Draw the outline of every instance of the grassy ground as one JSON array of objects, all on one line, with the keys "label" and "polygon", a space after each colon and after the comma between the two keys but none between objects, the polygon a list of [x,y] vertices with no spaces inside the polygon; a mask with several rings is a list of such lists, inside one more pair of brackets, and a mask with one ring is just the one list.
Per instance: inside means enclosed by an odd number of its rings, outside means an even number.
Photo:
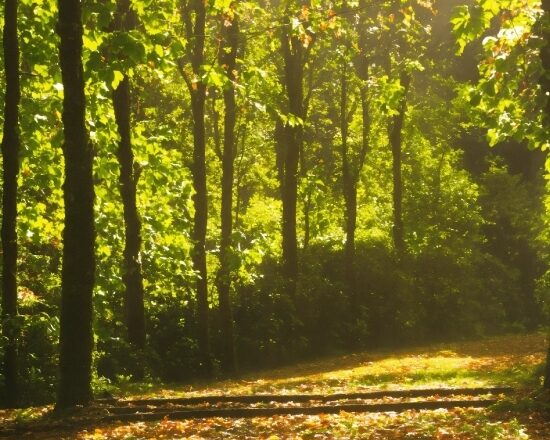
[{"label": "grassy ground", "polygon": [[[146,393],[126,390],[127,397],[167,397],[233,394],[274,393],[281,394],[304,393],[336,393],[385,389],[488,386],[495,385],[510,385],[519,390],[512,400],[491,409],[463,409],[372,414],[348,414],[313,416],[279,416],[268,418],[236,419],[217,418],[198,420],[119,424],[78,430],[46,432],[22,437],[45,439],[49,438],[108,439],[174,438],[209,439],[225,438],[304,439],[488,439],[550,439],[550,428],[547,422],[548,410],[533,401],[528,393],[540,385],[546,342],[543,334],[529,334],[490,338],[479,341],[439,345],[389,352],[367,352],[331,358],[251,375],[238,380],[217,382],[206,385],[155,387]],[[34,416],[39,418],[51,408],[45,407],[19,412],[2,412],[0,417],[7,421],[15,417],[26,418]]]},{"label": "grassy ground", "polygon": [[183,386],[153,387],[144,392],[133,385],[121,391],[129,397],[144,396],[171,397],[219,394],[289,393],[334,393],[384,389],[425,388],[448,386],[457,387],[503,385],[518,387],[535,387],[540,382],[546,346],[545,337],[542,333],[524,335],[513,335],[489,338],[478,341],[433,345],[395,351],[364,352],[324,359],[248,375],[239,380],[222,381],[204,385],[199,384]]}]

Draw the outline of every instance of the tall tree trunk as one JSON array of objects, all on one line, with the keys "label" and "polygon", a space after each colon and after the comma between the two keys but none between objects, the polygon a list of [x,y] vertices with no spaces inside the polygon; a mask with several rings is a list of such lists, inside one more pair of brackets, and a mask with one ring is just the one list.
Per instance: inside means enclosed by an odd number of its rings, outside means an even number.
[{"label": "tall tree trunk", "polygon": [[405,114],[406,114],[406,96],[411,80],[410,74],[402,73],[400,77],[401,86],[403,87],[403,94],[400,100],[398,113],[391,118],[389,129],[389,138],[392,151],[393,161],[393,224],[393,239],[394,247],[399,259],[403,254],[405,249],[404,238],[404,230],[402,208],[403,191],[402,176],[402,132]]},{"label": "tall tree trunk", "polygon": [[223,344],[221,356],[221,366],[225,373],[235,373],[237,369],[233,322],[230,297],[231,279],[231,253],[233,225],[232,209],[233,201],[234,164],[236,147],[235,137],[236,109],[235,89],[233,83],[235,79],[236,59],[238,46],[239,30],[238,16],[235,12],[228,26],[225,21],[229,21],[227,17],[222,17],[222,43],[219,54],[219,63],[226,71],[229,81],[223,93],[225,110],[224,119],[224,130],[222,160],[221,238],[220,247],[220,266],[217,276],[217,283]]},{"label": "tall tree trunk", "polygon": [[286,132],[284,124],[280,118],[277,118],[275,125],[274,132],[275,147],[276,157],[276,165],[281,201],[284,197],[284,184],[286,148],[287,149]]},{"label": "tall tree trunk", "polygon": [[[236,179],[235,188],[236,186],[235,216],[234,227],[239,229],[240,225],[241,199],[240,193],[241,187],[241,183],[243,178],[246,173],[243,168],[243,160],[245,156],[246,150],[246,144],[248,131],[246,127],[247,127],[249,121],[247,120],[240,125],[240,134],[236,140],[236,151],[238,151],[239,159],[236,164]],[[240,150],[237,146],[240,141],[241,146]]]},{"label": "tall tree trunk", "polygon": [[3,42],[5,77],[6,82],[3,133],[1,148],[3,159],[2,221],[1,232],[3,259],[2,274],[2,334],[5,339],[3,367],[4,382],[6,395],[6,406],[15,407],[19,403],[17,356],[17,347],[18,333],[15,321],[17,314],[17,234],[16,228],[17,214],[17,180],[19,169],[19,162],[18,158],[20,146],[19,131],[20,74],[19,69],[19,49],[17,27],[18,0],[5,0]]},{"label": "tall tree trunk", "polygon": [[63,254],[60,335],[60,367],[59,388],[57,404],[60,408],[89,403],[92,398],[91,381],[91,373],[93,342],[92,322],[93,308],[92,303],[95,269],[94,245],[95,241],[94,216],[93,151],[85,125],[85,100],[82,58],[82,39],[83,29],[81,15],[81,4],[79,0],[58,0],[59,18],[57,29],[60,39],[60,63],[64,88],[63,111],[62,115],[64,135],[63,151],[65,160],[64,200],[65,208],[65,227],[63,235]]},{"label": "tall tree trunk", "polygon": [[193,198],[195,210],[193,235],[194,245],[192,256],[194,268],[197,274],[196,288],[198,309],[199,346],[201,370],[205,376],[210,376],[212,372],[212,366],[210,350],[208,316],[209,314],[206,257],[207,207],[207,203],[205,135],[205,126],[204,122],[205,110],[205,84],[199,83],[196,90],[192,92],[191,103],[192,103],[194,146],[193,155],[193,185],[195,192]]},{"label": "tall tree trunk", "polygon": [[[547,95],[546,105],[545,109],[546,115],[546,126],[550,128],[550,97],[548,97],[548,93],[550,93],[550,77],[549,79],[550,71],[550,0],[543,0],[542,5],[544,12],[543,22],[546,26],[543,30],[543,37],[546,42],[545,46],[541,49],[540,55],[545,74],[541,77],[541,83],[543,90]],[[546,364],[544,384],[544,388],[549,389],[550,391],[550,335],[549,337]]]},{"label": "tall tree trunk", "polygon": [[[113,103],[118,132],[120,137],[117,153],[120,171],[119,180],[120,191],[123,204],[123,211],[125,231],[125,244],[123,258],[124,306],[128,341],[136,347],[141,348],[145,346],[146,333],[145,329],[144,290],[140,253],[141,247],[141,224],[137,208],[136,193],[139,173],[135,167],[131,136],[131,99],[130,80],[126,74],[113,93]],[[115,30],[122,31],[128,31],[135,28],[135,17],[129,0],[118,0],[115,21]]]},{"label": "tall tree trunk", "polygon": [[[342,163],[343,189],[345,205],[345,224],[346,240],[344,252],[344,260],[347,284],[347,291],[351,307],[351,316],[358,317],[360,309],[360,301],[357,290],[356,271],[356,249],[355,238],[357,223],[357,189],[369,145],[370,127],[371,123],[370,118],[368,95],[369,64],[366,53],[368,48],[366,40],[367,34],[365,27],[364,17],[367,6],[364,0],[360,0],[359,7],[363,12],[358,27],[358,45],[359,51],[354,55],[353,63],[357,77],[361,82],[359,90],[360,96],[362,123],[362,132],[361,145],[359,150],[354,158],[350,158],[351,151],[348,145],[348,126],[353,115],[354,109],[348,111],[348,66],[344,60],[341,72],[341,86],[340,117],[342,144]],[[343,1],[343,9],[347,11],[347,2]]]},{"label": "tall tree trunk", "polygon": [[342,60],[340,84],[341,86],[340,107],[340,122],[342,165],[343,190],[345,205],[345,227],[346,239],[344,253],[344,259],[347,291],[347,295],[355,311],[357,306],[356,295],[355,251],[355,239],[357,208],[357,180],[351,168],[349,155],[348,138],[348,73],[346,60]]},{"label": "tall tree trunk", "polygon": [[[288,283],[287,288],[290,295],[295,296],[298,275],[297,220],[296,222],[297,204],[298,167],[303,134],[303,128],[301,124],[287,123],[284,127],[285,134],[284,138],[286,142],[283,159],[284,171],[282,185],[282,245],[284,270]],[[304,114],[303,103],[304,99],[303,90],[304,57],[305,51],[300,40],[289,32],[285,32],[282,37],[282,43],[284,66],[284,81],[288,102],[289,114],[303,120]]]},{"label": "tall tree trunk", "polygon": [[199,359],[201,374],[207,377],[212,375],[212,361],[210,352],[209,329],[209,313],[206,256],[206,239],[208,215],[206,169],[206,146],[205,117],[206,85],[199,79],[202,75],[201,68],[205,61],[204,57],[206,16],[206,10],[205,3],[201,0],[181,0],[180,4],[188,41],[187,58],[190,63],[194,78],[190,78],[182,61],[180,61],[180,71],[187,84],[191,99],[191,105],[193,120],[193,158],[192,165],[193,185],[195,193],[193,197],[195,211],[194,216],[193,240],[194,244],[192,254],[193,267],[197,275],[196,285]]},{"label": "tall tree trunk", "polygon": [[305,196],[303,211],[304,221],[304,235],[302,249],[303,253],[306,254],[309,246],[311,231],[311,223],[310,216],[312,208],[312,191],[308,190],[307,194]]},{"label": "tall tree trunk", "polygon": [[[311,221],[310,217],[313,209],[313,195],[314,191],[309,182],[305,193],[302,197],[303,207],[302,211],[303,215],[303,227],[304,231],[302,247],[302,253],[307,254],[311,236]],[[307,119],[307,115],[309,110],[309,105],[314,92],[314,68],[313,63],[308,66],[307,75],[307,88],[305,92],[305,96],[302,109],[303,115],[303,120]],[[309,133],[304,126],[302,139],[299,154],[299,177],[307,179],[308,175],[308,165],[304,147],[311,141]]]}]

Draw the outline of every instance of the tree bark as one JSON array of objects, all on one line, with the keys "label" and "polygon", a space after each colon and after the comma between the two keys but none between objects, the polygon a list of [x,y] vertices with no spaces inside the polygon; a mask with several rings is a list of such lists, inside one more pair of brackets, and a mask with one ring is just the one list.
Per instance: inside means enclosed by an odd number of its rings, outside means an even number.
[{"label": "tree bark", "polygon": [[3,161],[2,227],[1,232],[3,258],[2,267],[2,335],[5,339],[3,366],[4,386],[6,394],[6,406],[15,408],[19,402],[18,382],[17,349],[18,332],[15,320],[17,315],[17,233],[16,229],[17,215],[17,179],[19,171],[19,152],[20,148],[19,127],[20,81],[18,32],[17,27],[18,0],[5,0],[3,38],[5,78],[5,100],[3,134],[1,146]]},{"label": "tree bark", "polygon": [[[367,47],[366,37],[367,33],[362,16],[358,26],[358,51],[353,61],[355,72],[361,83],[359,91],[360,95],[362,123],[362,131],[361,146],[356,156],[356,160],[350,159],[350,150],[348,144],[348,127],[353,111],[348,111],[348,73],[346,63],[342,64],[341,87],[340,117],[342,144],[342,162],[343,190],[345,205],[345,224],[346,240],[344,252],[344,261],[346,276],[347,291],[351,307],[351,316],[358,316],[360,301],[357,293],[356,276],[356,251],[355,236],[357,224],[357,189],[369,145],[370,128],[371,124],[368,97],[369,62],[366,55]],[[359,7],[365,15],[367,6],[364,1],[360,1]],[[344,8],[348,9],[345,1]]]},{"label": "tree bark", "polygon": [[233,226],[232,208],[233,204],[233,193],[234,165],[236,145],[235,138],[236,108],[235,89],[234,85],[239,33],[239,23],[237,14],[234,13],[229,25],[224,24],[229,17],[222,17],[222,43],[219,53],[218,61],[221,67],[226,70],[229,82],[223,93],[225,110],[222,161],[221,232],[220,251],[220,266],[217,276],[217,284],[223,345],[221,356],[221,366],[224,372],[234,374],[237,370],[237,361],[235,348],[233,320],[230,297],[231,281],[231,253]]},{"label": "tree bark", "polygon": [[399,258],[403,255],[405,249],[404,236],[404,231],[402,207],[403,192],[402,175],[402,131],[407,107],[406,102],[406,95],[410,84],[411,76],[406,73],[402,73],[400,77],[401,86],[403,87],[403,93],[399,105],[398,114],[392,116],[389,128],[389,138],[392,151],[393,163],[392,162],[393,180],[393,241],[395,250]]},{"label": "tree bark", "polygon": [[[542,0],[542,6],[544,11],[543,22],[543,36],[546,43],[541,49],[540,56],[544,70],[544,74],[541,79],[541,86],[547,97],[545,110],[546,116],[546,126],[550,128],[550,98],[548,94],[550,91],[550,77],[549,79],[550,71],[550,0]],[[544,383],[544,388],[550,390],[550,337],[549,335],[548,347]]]},{"label": "tree bark", "polygon": [[[355,239],[357,208],[357,180],[351,168],[348,143],[348,74],[346,60],[344,60],[341,67],[341,74],[340,83],[341,87],[340,102],[340,122],[342,165],[343,190],[345,205],[345,227],[346,239],[344,253],[344,260],[346,280],[347,295],[352,304],[357,305],[355,300],[356,292],[355,251]],[[357,307],[353,307],[355,311]]]},{"label": "tree bark", "polygon": [[545,373],[544,377],[543,388],[547,390],[550,390],[550,335],[548,338],[549,341],[548,344],[546,360]]},{"label": "tree bark", "polygon": [[197,274],[196,288],[198,308],[199,345],[201,369],[206,376],[211,375],[211,367],[208,318],[209,313],[207,279],[206,254],[207,210],[207,197],[205,153],[205,126],[204,122],[205,110],[205,88],[204,84],[199,84],[191,99],[194,124],[193,125],[194,144],[193,159],[193,185],[195,192],[193,198],[195,210],[193,235],[194,245],[192,256],[194,268]]},{"label": "tree bark", "polygon": [[305,196],[303,211],[304,221],[304,235],[302,248],[303,254],[307,253],[309,245],[311,232],[311,225],[310,216],[312,208],[312,191],[308,191],[308,192]]},{"label": "tree bark", "polygon": [[[295,296],[299,269],[298,268],[297,223],[296,219],[297,208],[298,165],[303,136],[303,128],[301,124],[287,123],[284,127],[285,134],[283,138],[285,142],[283,157],[284,172],[282,176],[282,239],[283,265],[284,272],[287,278],[287,290],[291,296]],[[304,102],[303,89],[304,59],[305,49],[297,36],[292,35],[286,27],[281,39],[284,64],[284,81],[288,102],[288,108],[290,115],[303,119],[304,115],[303,100]]]},{"label": "tree bark", "polygon": [[287,134],[285,129],[284,124],[280,118],[277,118],[275,125],[274,132],[275,147],[276,157],[276,165],[281,201],[284,197],[284,184],[286,148],[287,148],[286,135]]},{"label": "tree bark", "polygon": [[[139,177],[139,173],[135,166],[131,135],[131,99],[130,80],[126,74],[113,93],[113,105],[117,127],[120,138],[118,145],[117,156],[120,170],[119,184],[122,201],[125,232],[125,245],[123,255],[123,281],[125,286],[124,297],[124,303],[128,342],[138,348],[144,348],[146,338],[144,300],[144,292],[140,250],[141,252],[141,223],[137,207],[137,185]],[[135,17],[129,0],[118,0],[115,21],[115,30],[124,31],[135,29]]]},{"label": "tree bark", "polygon": [[206,147],[205,116],[206,86],[201,79],[201,67],[204,63],[206,12],[205,3],[201,0],[182,0],[181,5],[182,16],[187,35],[188,47],[187,57],[190,62],[194,78],[190,78],[184,66],[180,62],[180,71],[186,81],[190,93],[193,122],[193,156],[192,165],[193,185],[195,193],[193,197],[195,211],[194,217],[192,261],[197,277],[196,284],[199,360],[201,374],[207,377],[212,376],[212,361],[210,352],[209,313],[206,256],[206,239],[208,215],[206,171]]},{"label": "tree bark", "polygon": [[65,161],[64,201],[65,207],[65,227],[63,235],[63,254],[60,335],[60,372],[57,405],[60,408],[89,403],[92,398],[91,375],[93,342],[92,321],[93,312],[92,297],[94,284],[95,266],[94,246],[95,242],[94,216],[93,149],[89,141],[85,123],[85,100],[82,58],[82,40],[83,30],[80,0],[58,0],[59,18],[57,29],[60,39],[59,53],[64,91],[62,120],[63,124],[64,138],[63,150]]}]

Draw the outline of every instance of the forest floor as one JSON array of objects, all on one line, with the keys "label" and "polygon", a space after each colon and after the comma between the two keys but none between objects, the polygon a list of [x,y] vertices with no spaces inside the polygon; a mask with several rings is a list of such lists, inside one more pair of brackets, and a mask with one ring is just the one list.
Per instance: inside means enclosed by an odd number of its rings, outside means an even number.
[{"label": "forest floor", "polygon": [[[0,411],[0,437],[24,439],[172,439],[176,438],[203,439],[233,438],[238,439],[485,439],[550,439],[550,396],[540,394],[540,384],[547,341],[542,333],[489,338],[477,341],[434,345],[394,351],[365,352],[330,358],[250,375],[236,380],[213,382],[208,384],[164,387],[156,385],[143,393],[129,388],[118,401],[104,401],[75,414],[55,415],[50,406],[13,411]],[[512,392],[492,390],[469,393],[462,389],[497,387],[512,387]],[[357,405],[374,410],[380,406],[385,412],[363,412]],[[406,409],[412,407],[426,405],[432,409]],[[417,389],[434,390],[415,395]],[[491,406],[484,408],[464,407],[470,405]],[[273,415],[267,416],[260,411],[271,411]],[[305,400],[302,396],[312,396],[311,401]],[[461,407],[451,407],[458,401]],[[255,396],[246,399],[237,396]],[[434,409],[439,405],[450,407]]]}]

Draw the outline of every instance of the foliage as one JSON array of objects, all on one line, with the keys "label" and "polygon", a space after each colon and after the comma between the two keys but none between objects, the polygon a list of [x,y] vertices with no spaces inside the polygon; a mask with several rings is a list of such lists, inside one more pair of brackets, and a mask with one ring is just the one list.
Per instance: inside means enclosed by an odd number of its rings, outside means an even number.
[{"label": "foliage", "polygon": [[[228,77],[217,64],[222,14],[239,13],[242,36],[235,87],[237,108],[234,196],[234,233],[231,252],[232,299],[238,358],[243,369],[266,367],[358,348],[390,346],[464,338],[537,327],[541,321],[538,298],[548,298],[548,227],[543,222],[541,167],[536,161],[529,172],[517,171],[499,148],[490,152],[478,137],[480,124],[488,129],[491,144],[510,136],[541,146],[546,142],[540,121],[539,2],[485,0],[457,9],[452,22],[462,48],[484,35],[483,47],[474,50],[482,59],[479,84],[461,83],[452,76],[453,51],[438,40],[434,30],[449,20],[443,0],[396,2],[309,2],[306,7],[293,2],[207,1],[206,60],[198,75],[207,85],[207,176],[209,221],[206,241],[212,346],[216,357],[222,342],[214,279],[218,268],[221,163],[215,135],[224,116],[221,101]],[[198,371],[195,271],[191,262],[193,204],[191,107],[177,61],[188,46],[177,4],[173,0],[132,2],[140,27],[130,32],[110,32],[116,2],[84,1],[84,53],[88,126],[94,149],[95,206],[97,274],[94,296],[95,388],[114,390],[137,378],[136,365],[143,366],[147,381],[191,381]],[[20,376],[25,378],[24,403],[52,401],[56,385],[63,219],[61,107],[63,91],[57,57],[56,8],[54,0],[25,1],[20,6],[23,93],[21,131],[23,142],[18,210],[20,320]],[[116,154],[118,136],[110,98],[124,71],[132,80],[132,135],[138,181],[138,208],[142,222],[142,256],[148,336],[146,349],[138,352],[126,342],[121,263],[124,233]],[[349,142],[352,164],[357,165],[362,138],[361,91],[366,86],[370,107],[371,128],[364,166],[357,180],[357,313],[351,318],[351,299],[345,289],[344,224],[339,118],[340,91],[338,84],[343,64],[349,74]],[[281,267],[281,187],[274,136],[276,120],[303,128],[303,146],[298,174],[299,212],[297,216],[300,270],[296,296],[287,293]],[[403,134],[404,212],[406,255],[399,263],[392,252],[391,154],[386,126],[404,92],[398,77],[401,70],[412,74]],[[306,119],[289,114],[280,103],[284,92],[279,35],[287,26],[308,49],[303,86],[308,103]],[[358,55],[369,58],[368,79],[357,74],[353,67]],[[479,172],[466,165],[472,148],[483,166]],[[365,374],[364,385],[383,382],[379,372]],[[365,25],[367,45],[362,50],[360,26]],[[345,415],[342,424],[358,423]],[[437,377],[426,372],[425,382]],[[450,29],[442,31],[450,41]]]},{"label": "foliage", "polygon": [[546,149],[550,146],[545,123],[544,108],[547,99],[538,81],[544,73],[540,60],[540,49],[545,43],[540,30],[547,25],[540,4],[538,0],[501,2],[493,0],[479,0],[472,6],[458,6],[452,21],[459,45],[461,53],[467,44],[482,36],[483,58],[478,65],[480,77],[477,84],[464,87],[463,92],[469,98],[471,106],[476,110],[477,120],[488,128],[487,135],[491,146],[507,138],[513,138],[519,141],[528,140],[533,147]]}]

